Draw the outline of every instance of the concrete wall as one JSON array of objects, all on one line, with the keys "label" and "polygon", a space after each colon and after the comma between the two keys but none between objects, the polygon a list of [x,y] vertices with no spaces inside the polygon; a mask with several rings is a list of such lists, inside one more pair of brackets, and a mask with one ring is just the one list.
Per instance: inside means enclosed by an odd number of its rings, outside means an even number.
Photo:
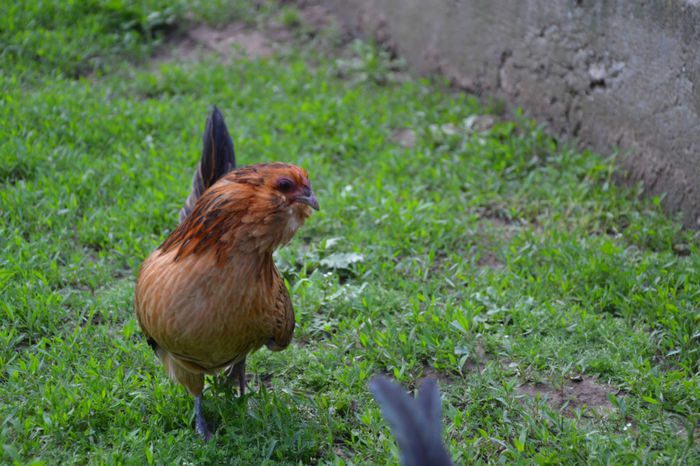
[{"label": "concrete wall", "polygon": [[686,226],[700,229],[700,0],[657,0],[649,2],[620,0],[320,0],[354,31],[372,35],[393,47],[415,69],[424,74],[442,73],[466,91],[501,98],[511,105],[523,107],[530,115],[548,123],[554,132],[579,139],[583,146],[604,154],[611,154],[615,148],[628,155],[618,164],[629,172],[631,183],[642,181],[648,195],[667,193],[662,205],[670,212],[682,212]]}]

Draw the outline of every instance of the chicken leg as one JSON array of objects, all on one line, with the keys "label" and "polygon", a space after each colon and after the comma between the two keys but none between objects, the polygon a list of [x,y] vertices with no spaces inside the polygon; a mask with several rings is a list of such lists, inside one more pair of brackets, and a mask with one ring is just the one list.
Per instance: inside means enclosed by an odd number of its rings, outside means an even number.
[{"label": "chicken leg", "polygon": [[228,383],[233,383],[237,377],[239,391],[239,397],[243,397],[245,394],[245,357],[242,360],[234,364],[227,369],[226,374]]},{"label": "chicken leg", "polygon": [[194,397],[195,403],[195,430],[202,438],[206,442],[212,438],[213,434],[209,428],[203,414],[202,405],[202,393]]}]

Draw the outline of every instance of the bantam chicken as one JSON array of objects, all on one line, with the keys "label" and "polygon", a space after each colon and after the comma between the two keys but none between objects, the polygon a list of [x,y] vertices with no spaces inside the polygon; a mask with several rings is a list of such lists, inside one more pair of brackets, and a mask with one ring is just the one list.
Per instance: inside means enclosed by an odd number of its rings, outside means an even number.
[{"label": "bantam chicken", "polygon": [[233,146],[221,114],[215,107],[206,124],[202,159],[193,180],[193,190],[180,214],[181,223],[163,243],[141,264],[135,288],[135,313],[148,342],[162,362],[170,378],[186,387],[195,399],[196,430],[206,441],[212,436],[202,412],[201,400],[205,376],[227,368],[229,378],[238,380],[240,396],[245,394],[245,357],[264,345],[276,352],[290,345],[295,324],[294,312],[288,291],[273,261],[273,253],[276,248],[287,243],[319,204],[312,190],[306,170],[283,163],[262,163],[235,170]]}]

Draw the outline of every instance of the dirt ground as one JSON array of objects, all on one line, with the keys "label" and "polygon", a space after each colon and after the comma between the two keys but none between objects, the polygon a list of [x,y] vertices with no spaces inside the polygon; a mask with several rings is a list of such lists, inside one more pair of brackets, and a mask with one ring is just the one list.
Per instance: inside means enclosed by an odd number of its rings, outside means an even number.
[{"label": "dirt ground", "polygon": [[[225,62],[236,56],[242,56],[251,59],[270,56],[284,49],[293,40],[293,31],[278,22],[271,20],[253,27],[236,20],[221,27],[205,24],[201,24],[185,32],[183,36],[177,36],[165,42],[155,54],[154,63],[181,62],[193,61],[208,55],[215,55]],[[302,23],[309,31],[320,31],[332,25],[338,29],[341,34],[350,38],[349,33],[344,27],[335,21],[328,10],[320,5],[301,5],[298,9]]]},{"label": "dirt ground", "polygon": [[608,399],[607,395],[614,392],[613,388],[603,386],[592,379],[580,377],[574,380],[568,380],[558,388],[549,383],[525,384],[518,387],[518,393],[536,401],[538,396],[554,409],[561,410],[571,414],[585,407],[593,410],[598,414],[604,415],[613,411],[614,407]]}]

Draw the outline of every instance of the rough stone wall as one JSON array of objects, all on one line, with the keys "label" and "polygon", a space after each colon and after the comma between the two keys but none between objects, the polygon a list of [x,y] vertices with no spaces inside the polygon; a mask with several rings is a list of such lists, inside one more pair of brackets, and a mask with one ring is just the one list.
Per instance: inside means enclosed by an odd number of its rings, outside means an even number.
[{"label": "rough stone wall", "polygon": [[579,140],[581,144],[603,154],[612,154],[617,147],[621,154],[619,165],[629,173],[629,182],[642,182],[646,192],[652,195],[666,194],[662,204],[668,212],[682,212],[684,224],[700,229],[700,0],[656,0],[651,2],[621,0],[320,0],[354,31],[372,35],[396,49],[418,71],[426,74],[441,73],[466,91],[501,98],[511,105],[520,106],[541,121],[547,121],[553,131]]}]

